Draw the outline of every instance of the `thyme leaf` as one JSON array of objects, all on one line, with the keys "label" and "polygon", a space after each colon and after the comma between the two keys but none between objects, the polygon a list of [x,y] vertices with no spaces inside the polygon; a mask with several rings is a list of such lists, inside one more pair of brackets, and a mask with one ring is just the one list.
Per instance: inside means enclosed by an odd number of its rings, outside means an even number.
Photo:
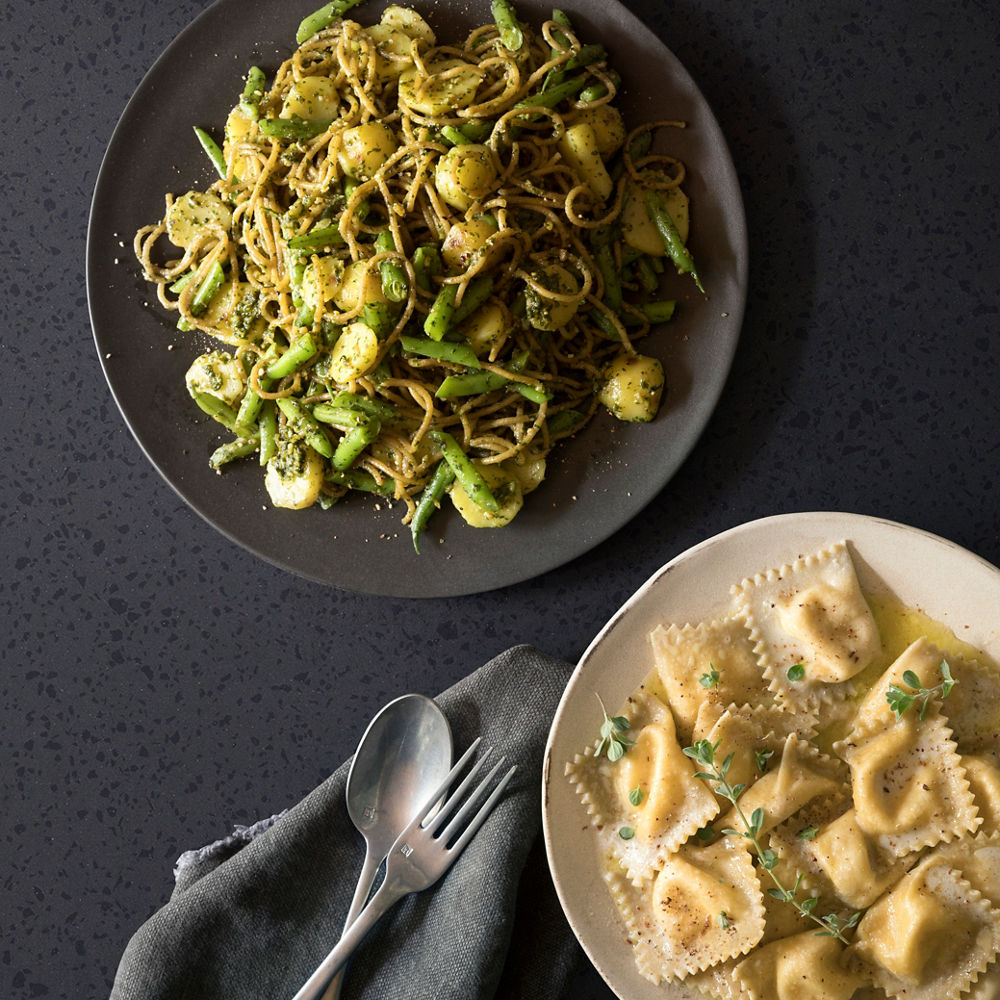
[{"label": "thyme leaf", "polygon": [[713,666],[710,662],[709,667],[709,671],[703,674],[699,678],[699,683],[706,688],[717,688],[722,673]]},{"label": "thyme leaf", "polygon": [[624,716],[609,716],[601,700],[598,696],[603,716],[603,721],[600,728],[600,739],[596,746],[595,755],[599,757],[602,753],[606,753],[609,760],[613,762],[619,760],[630,746],[634,745],[634,741],[623,735],[630,729],[630,721]]},{"label": "thyme leaf", "polygon": [[886,699],[897,720],[915,703],[919,704],[919,719],[924,720],[930,699],[938,692],[942,700],[947,697],[958,681],[953,678],[947,660],[943,659],[938,667],[943,681],[934,687],[924,687],[916,673],[910,669],[903,672],[902,680],[908,691],[895,684],[889,685],[886,695]]}]

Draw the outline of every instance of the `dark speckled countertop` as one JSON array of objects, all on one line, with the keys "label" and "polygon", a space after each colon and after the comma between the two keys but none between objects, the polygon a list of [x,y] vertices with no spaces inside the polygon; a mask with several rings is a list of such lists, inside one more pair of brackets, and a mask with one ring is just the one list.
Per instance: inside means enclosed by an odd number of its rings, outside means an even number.
[{"label": "dark speckled countertop", "polygon": [[[189,511],[143,457],[112,401],[93,347],[84,288],[84,243],[90,200],[104,148],[130,94],[160,51],[206,5],[198,0],[165,4],[5,0],[0,331],[6,380],[0,399],[4,443],[0,489],[0,615],[5,626],[0,645],[0,997],[104,997],[129,934],[166,898],[176,855],[297,800],[354,750],[360,720],[406,689],[435,694],[508,645],[525,642],[574,660],[619,605],[661,564],[710,534],[770,513],[824,509],[876,514],[940,534],[1000,564],[1000,294],[1000,67],[996,7],[986,0],[895,0],[863,5],[834,0],[634,0],[629,5],[685,63],[719,116],[744,190],[752,254],[747,315],[731,378],[708,429],[676,477],[629,526],[588,554],[529,583],[478,596],[415,602],[320,590],[238,548]],[[610,997],[595,973],[583,969],[575,996]],[[289,628],[263,627],[302,606]]]}]

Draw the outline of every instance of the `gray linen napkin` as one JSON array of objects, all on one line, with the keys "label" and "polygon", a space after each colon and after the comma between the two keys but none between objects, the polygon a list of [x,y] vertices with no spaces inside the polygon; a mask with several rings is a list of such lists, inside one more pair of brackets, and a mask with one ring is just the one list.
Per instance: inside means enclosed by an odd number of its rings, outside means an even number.
[{"label": "gray linen napkin", "polygon": [[[473,1000],[495,996],[523,1000],[556,1000],[564,995],[579,951],[555,898],[540,841],[540,789],[543,751],[549,725],[570,672],[570,665],[524,645],[499,655],[436,699],[450,722],[457,756],[477,735],[519,767],[507,792],[451,870],[433,888],[406,898],[385,916],[351,959],[344,982],[343,1000]],[[344,796],[348,767],[346,763],[294,808],[180,858],[172,899],[137,931],[125,950],[112,990],[112,1000],[289,1000],[339,937],[363,858],[364,843],[347,818]]]}]

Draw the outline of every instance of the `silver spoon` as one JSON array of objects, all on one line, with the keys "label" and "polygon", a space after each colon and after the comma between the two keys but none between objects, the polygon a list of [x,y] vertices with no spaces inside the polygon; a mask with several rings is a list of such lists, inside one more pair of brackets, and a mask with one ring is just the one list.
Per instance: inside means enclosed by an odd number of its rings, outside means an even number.
[{"label": "silver spoon", "polygon": [[[366,841],[366,856],[345,923],[345,930],[350,926],[366,903],[379,868],[396,839],[447,776],[452,766],[452,734],[446,718],[434,701],[421,695],[409,694],[391,701],[373,718],[362,737],[350,767],[346,788],[346,799],[349,816]],[[325,991],[296,994],[295,1000],[311,1000],[322,995],[323,1000],[336,1000],[340,992],[343,970],[331,980]]]}]

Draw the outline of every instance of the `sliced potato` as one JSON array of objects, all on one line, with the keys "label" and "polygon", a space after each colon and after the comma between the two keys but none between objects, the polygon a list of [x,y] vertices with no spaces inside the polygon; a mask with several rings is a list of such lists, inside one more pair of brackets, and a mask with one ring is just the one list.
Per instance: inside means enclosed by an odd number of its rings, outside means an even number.
[{"label": "sliced potato", "polygon": [[598,394],[599,401],[618,419],[630,422],[649,422],[655,417],[658,411],[665,383],[663,368],[657,359],[647,356],[622,353],[605,367],[603,383]]},{"label": "sliced potato", "polygon": [[315,311],[320,310],[327,302],[334,301],[344,282],[345,264],[343,260],[329,256],[316,256],[306,265],[301,282],[301,293],[304,304]]},{"label": "sliced potato", "polygon": [[218,196],[209,192],[189,191],[174,200],[166,214],[166,230],[168,238],[178,247],[188,249],[209,233],[216,232],[220,229],[228,232],[232,221],[232,214],[229,208]]},{"label": "sliced potato", "polygon": [[204,312],[199,317],[199,322],[224,335],[244,338],[251,341],[258,341],[268,327],[266,321],[258,314],[255,308],[250,315],[240,315],[241,308],[246,310],[248,297],[254,297],[256,293],[255,289],[248,281],[239,282],[235,304],[230,283],[226,282],[212,298]]},{"label": "sliced potato", "polygon": [[498,172],[494,153],[489,147],[479,144],[465,144],[453,147],[439,159],[435,168],[434,183],[439,193],[448,204],[462,211],[492,192],[498,180]]},{"label": "sliced potato", "polygon": [[236,402],[244,393],[246,380],[242,365],[236,357],[224,351],[214,351],[198,356],[186,372],[185,380],[190,394],[202,393],[210,395],[230,405]]},{"label": "sliced potato", "polygon": [[341,310],[347,311],[366,304],[387,304],[389,300],[384,294],[380,274],[366,259],[349,263],[344,271],[340,286],[334,291],[333,299]]},{"label": "sliced potato", "polygon": [[325,76],[314,75],[305,77],[295,82],[290,89],[284,101],[280,117],[288,118],[297,117],[307,121],[330,121],[338,116],[340,103],[338,90],[333,80]]},{"label": "sliced potato", "polygon": [[315,503],[320,494],[324,476],[324,463],[322,457],[311,447],[300,441],[280,441],[274,457],[268,461],[265,473],[265,485],[273,506],[288,509],[303,509]]},{"label": "sliced potato", "polygon": [[573,115],[568,124],[573,125],[584,123],[591,125],[598,152],[605,160],[623,145],[626,134],[626,130],[621,113],[611,103],[594,107],[582,109]]},{"label": "sliced potato", "polygon": [[428,65],[428,77],[423,77],[414,66],[400,74],[398,92],[399,102],[417,114],[439,116],[459,108],[467,107],[473,103],[481,78],[481,73],[478,68],[460,59],[443,59]]},{"label": "sliced potato", "polygon": [[528,494],[537,488],[544,480],[546,469],[546,460],[543,454],[535,454],[529,451],[521,454],[514,458],[501,463],[508,473],[519,482],[523,494]]},{"label": "sliced potato", "polygon": [[370,179],[386,162],[397,149],[399,144],[395,133],[392,128],[380,122],[367,122],[344,131],[338,161],[342,169],[351,177],[363,180]]},{"label": "sliced potato", "polygon": [[436,38],[432,29],[420,14],[411,8],[398,5],[391,5],[386,8],[381,17],[381,23],[392,30],[399,31],[432,47],[436,44]]},{"label": "sliced potato", "polygon": [[357,322],[349,325],[342,331],[333,349],[329,366],[330,375],[338,383],[346,383],[363,375],[376,365],[378,351],[378,339],[374,331],[365,323]]},{"label": "sliced potato", "polygon": [[609,198],[614,189],[614,184],[601,157],[598,141],[593,127],[586,121],[568,127],[559,142],[559,150],[565,160],[577,172],[581,179],[596,196],[603,201]]},{"label": "sliced potato", "polygon": [[[579,307],[579,301],[561,301],[537,291],[532,286],[526,286],[527,319],[530,325],[539,330],[557,330],[571,320]],[[579,290],[579,284],[568,270],[560,264],[552,263],[544,266],[536,276],[536,280],[547,289],[560,294],[571,294]]]},{"label": "sliced potato", "polygon": [[[491,236],[495,235],[498,230],[496,224],[492,219],[482,216],[477,216],[472,219],[459,221],[452,225],[445,237],[441,249],[442,258],[447,269],[458,271],[464,271],[478,251],[482,250]],[[488,260],[485,266],[492,266],[496,261]]]},{"label": "sliced potato", "polygon": [[508,334],[507,327],[508,318],[504,309],[497,302],[487,302],[473,313],[460,329],[478,357],[488,357],[494,348],[503,343]]},{"label": "sliced potato", "polygon": [[[626,243],[638,250],[652,256],[666,256],[666,250],[662,239],[655,225],[649,217],[645,202],[649,188],[630,182],[627,187],[621,218],[622,234]],[[686,243],[689,230],[689,211],[688,198],[680,187],[657,191],[674,222],[682,241]]]},{"label": "sliced potato", "polygon": [[486,511],[473,501],[457,481],[453,484],[449,491],[453,503],[462,517],[470,526],[478,528],[492,528],[503,527],[513,519],[523,506],[523,495],[520,482],[500,465],[486,465],[474,462],[499,504],[499,509],[494,512]]}]

